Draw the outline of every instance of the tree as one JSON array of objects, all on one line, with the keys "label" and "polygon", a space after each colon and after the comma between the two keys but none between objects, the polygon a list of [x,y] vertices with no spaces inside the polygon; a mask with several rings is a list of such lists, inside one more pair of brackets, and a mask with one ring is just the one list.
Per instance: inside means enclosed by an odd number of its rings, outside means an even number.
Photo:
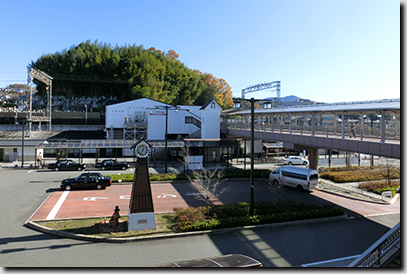
[{"label": "tree", "polygon": [[209,205],[212,203],[211,198],[219,199],[222,194],[230,188],[228,187],[221,187],[221,183],[227,181],[227,178],[224,178],[224,171],[220,169],[220,166],[218,165],[215,170],[210,170],[203,167],[201,162],[202,171],[196,171],[194,169],[192,175],[189,175],[190,153],[189,146],[187,146],[182,149],[184,158],[182,161],[186,170],[185,174],[188,178],[192,184],[196,184],[197,188],[201,195],[195,195],[194,197],[198,200],[205,201],[207,208],[207,213],[209,216]]},{"label": "tree", "polygon": [[267,182],[267,186],[269,190],[272,194],[277,194],[278,196],[278,200],[275,202],[282,201],[283,199],[283,193],[284,183],[285,177],[284,179],[281,175],[278,180],[275,180],[271,182],[268,179]]},{"label": "tree", "polygon": [[208,100],[211,99],[215,99],[215,100],[223,109],[227,109],[232,107],[233,105],[233,98],[231,88],[224,79],[220,79],[215,77],[211,74],[205,74],[204,77],[204,82],[207,84],[208,88],[207,92],[212,93],[214,98],[208,98]]},{"label": "tree", "polygon": [[212,198],[219,199],[222,194],[230,188],[228,187],[221,187],[221,183],[227,181],[227,177],[225,180],[223,170],[220,169],[219,164],[215,170],[210,170],[203,167],[201,171],[195,171],[193,174],[195,179],[193,179],[188,175],[189,180],[193,183],[196,183],[198,187],[198,191],[202,194],[193,196],[199,200],[206,202],[207,209],[207,213],[209,216],[209,205],[214,203]]},{"label": "tree", "polygon": [[387,159],[386,162],[386,164],[384,166],[380,167],[380,174],[385,178],[387,185],[389,185],[391,184],[391,180],[394,176],[395,175],[400,172],[400,169],[394,165],[394,160]]},{"label": "tree", "polygon": [[[201,105],[211,99],[215,99],[222,108],[233,107],[231,87],[223,79],[219,79],[210,74],[203,75],[200,71],[190,69],[178,60],[179,55],[173,50],[169,50],[166,54],[154,48],[145,49],[141,46],[131,45],[117,46],[113,47],[109,44],[88,40],[63,51],[45,55],[28,65],[28,67],[38,69],[53,77],[53,95],[61,95],[67,97],[94,96],[117,97],[119,102],[142,98],[148,98],[169,104],[190,105]],[[46,85],[34,78],[40,96],[46,94]]]},{"label": "tree", "polygon": [[179,56],[174,50],[169,50],[167,54],[167,56],[173,59],[173,60],[177,60]]}]

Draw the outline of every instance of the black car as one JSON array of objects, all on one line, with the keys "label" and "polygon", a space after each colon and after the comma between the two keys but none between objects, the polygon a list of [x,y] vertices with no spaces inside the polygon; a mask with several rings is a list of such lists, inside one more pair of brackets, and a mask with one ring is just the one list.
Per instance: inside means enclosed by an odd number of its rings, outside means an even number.
[{"label": "black car", "polygon": [[96,163],[95,167],[103,170],[112,169],[118,169],[125,170],[130,167],[129,166],[128,164],[119,162],[116,160],[103,160],[102,162]]},{"label": "black car", "polygon": [[60,186],[62,190],[66,190],[68,191],[74,188],[87,189],[104,189],[108,186],[111,186],[111,177],[104,177],[102,174],[98,173],[92,173],[88,172],[90,173],[83,173],[77,177],[75,178],[70,178],[62,180],[61,184]]},{"label": "black car", "polygon": [[77,171],[85,170],[86,166],[86,164],[80,164],[75,162],[71,160],[65,159],[67,160],[59,160],[55,163],[52,163],[48,165],[48,169],[51,169],[56,171],[63,170],[79,170]]}]

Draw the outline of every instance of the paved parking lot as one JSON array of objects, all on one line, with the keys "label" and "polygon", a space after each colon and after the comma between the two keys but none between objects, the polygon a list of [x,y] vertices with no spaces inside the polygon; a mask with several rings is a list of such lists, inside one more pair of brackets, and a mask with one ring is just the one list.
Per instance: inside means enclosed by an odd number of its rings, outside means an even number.
[{"label": "paved parking lot", "polygon": [[[51,192],[46,200],[42,203],[29,220],[43,220],[100,217],[109,217],[113,214],[115,206],[118,205],[121,211],[121,215],[127,215],[130,199],[132,184],[114,184],[104,190],[80,190],[64,191],[55,189]],[[284,188],[284,199],[303,201],[308,203],[323,204],[333,204],[344,208],[351,217],[369,216],[375,214],[383,214],[395,212],[400,212],[400,197],[392,205],[387,205],[355,200],[324,192],[319,190],[315,190],[309,193],[304,192],[300,192],[294,189]],[[205,202],[196,198],[201,195],[197,189],[197,185],[192,184],[188,182],[177,182],[167,183],[153,182],[151,186],[154,208],[155,213],[159,213],[172,212],[176,207],[185,208],[189,206],[204,206]],[[249,180],[230,180],[228,183],[230,187],[220,200],[214,200],[215,204],[245,202],[249,202]],[[276,199],[267,189],[266,180],[260,180],[255,182],[255,201],[267,201]]]},{"label": "paved parking lot", "polygon": [[[131,194],[132,184],[114,184],[104,190],[87,190],[57,191],[52,192],[44,202],[31,217],[30,220],[40,220],[63,219],[90,217],[101,217],[105,216],[109,217],[113,214],[115,206],[118,205],[121,211],[121,215],[127,215]],[[195,206],[204,205],[204,203],[194,198],[194,196],[199,194],[191,188],[190,184],[180,183],[151,183],[154,208],[155,213],[160,213],[171,212],[176,207],[185,208],[189,206]]]}]

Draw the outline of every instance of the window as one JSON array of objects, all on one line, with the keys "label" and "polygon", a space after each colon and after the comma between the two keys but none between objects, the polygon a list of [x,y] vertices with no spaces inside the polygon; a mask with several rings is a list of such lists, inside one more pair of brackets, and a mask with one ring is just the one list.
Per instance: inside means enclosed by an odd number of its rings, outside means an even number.
[{"label": "window", "polygon": [[185,123],[188,124],[188,123],[193,124],[200,128],[201,126],[201,122],[195,118],[191,116],[186,116],[185,119]]},{"label": "window", "polygon": [[310,175],[310,180],[317,180],[318,178],[318,174],[314,174]]},{"label": "window", "polygon": [[283,170],[282,175],[285,176],[296,179],[303,180],[307,180],[307,176],[304,174],[300,174],[292,172],[284,171]]}]

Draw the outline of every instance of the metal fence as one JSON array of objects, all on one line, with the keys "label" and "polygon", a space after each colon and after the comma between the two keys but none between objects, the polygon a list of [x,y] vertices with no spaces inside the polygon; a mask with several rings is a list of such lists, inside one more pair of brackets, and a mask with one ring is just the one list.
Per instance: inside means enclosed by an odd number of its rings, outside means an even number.
[{"label": "metal fence", "polygon": [[349,265],[349,267],[379,267],[386,263],[394,254],[400,250],[400,233],[401,235],[400,227],[400,223],[395,226],[388,232],[377,241],[369,248]]}]

